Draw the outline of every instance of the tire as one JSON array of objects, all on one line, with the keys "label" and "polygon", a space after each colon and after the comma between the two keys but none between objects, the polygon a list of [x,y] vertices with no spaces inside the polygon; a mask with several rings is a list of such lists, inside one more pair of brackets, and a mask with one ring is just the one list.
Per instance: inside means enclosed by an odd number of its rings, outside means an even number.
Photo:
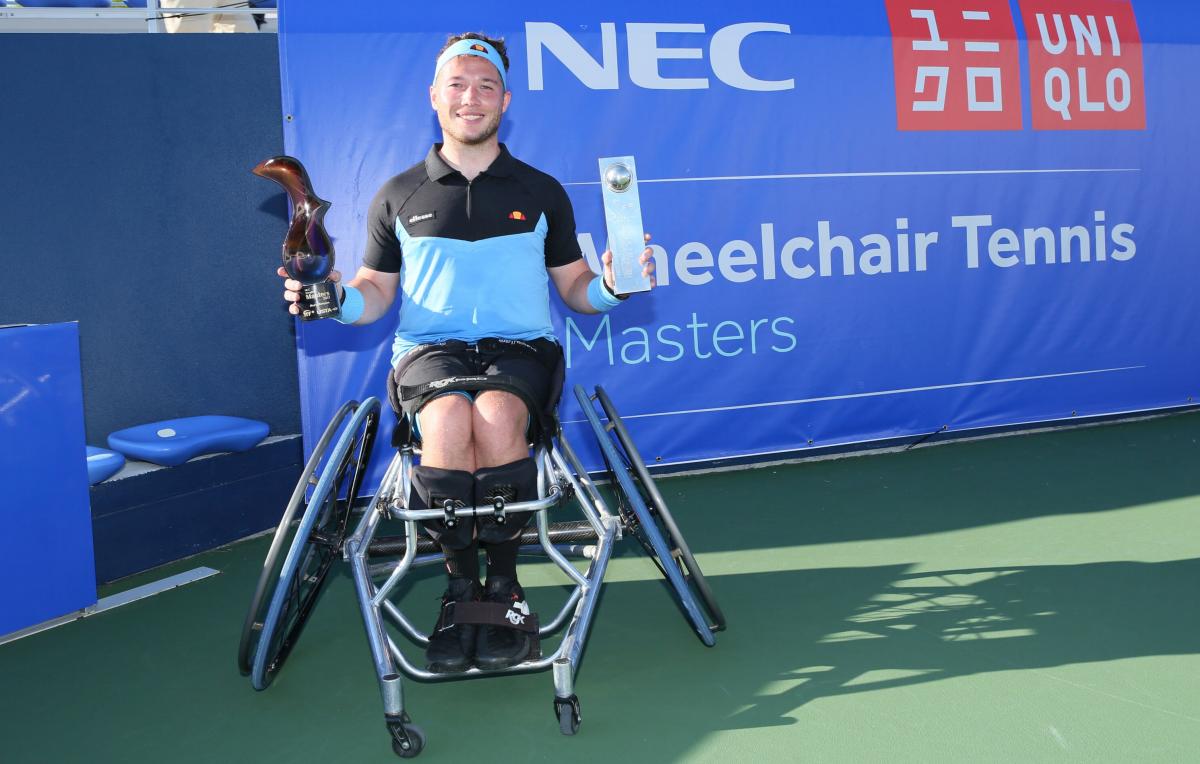
[{"label": "tire", "polygon": [[238,650],[238,666],[242,676],[248,676],[251,672],[252,651],[257,642],[269,601],[268,590],[278,578],[283,550],[290,548],[298,513],[303,516],[301,509],[307,506],[306,498],[307,488],[316,485],[319,476],[318,471],[329,447],[342,422],[354,409],[355,403],[351,401],[344,404],[330,421],[307,461],[287,506],[279,522],[269,549],[245,618]]},{"label": "tire", "polygon": [[624,526],[638,539],[664,575],[687,619],[703,643],[710,647],[715,644],[714,627],[721,624],[711,624],[680,565],[674,562],[675,558],[660,526],[661,516],[653,513],[637,484],[633,471],[627,464],[627,456],[622,454],[607,428],[602,424],[585,390],[576,384],[575,393],[585,417],[591,426],[614,483],[620,504],[619,508]]},{"label": "tire", "polygon": [[[253,687],[264,691],[283,665],[299,637],[326,584],[329,571],[341,554],[352,510],[367,469],[380,415],[380,401],[372,397],[360,404],[349,402],[332,419],[306,466],[287,510],[300,518],[293,532],[291,516],[284,515],[269,553],[244,626],[239,656],[239,668],[245,655]],[[276,564],[286,539],[291,538],[282,564]],[[315,486],[307,500],[303,499],[309,485]]]},{"label": "tire", "polygon": [[556,698],[554,707],[561,734],[568,736],[574,736],[578,732],[581,722],[581,717],[579,713],[579,703],[577,697],[573,695],[567,699]]},{"label": "tire", "polygon": [[[630,471],[643,500],[668,544],[673,563],[677,565],[689,585],[694,589],[710,618],[709,628],[712,632],[723,631],[726,626],[725,617],[708,582],[669,510],[663,497],[610,398],[601,386],[597,385],[595,389],[597,399],[608,420],[619,445],[625,468]],[[652,552],[640,526],[632,529],[647,552]],[[659,560],[656,555],[652,558],[666,576],[663,560]],[[636,516],[629,519],[636,523]]]}]

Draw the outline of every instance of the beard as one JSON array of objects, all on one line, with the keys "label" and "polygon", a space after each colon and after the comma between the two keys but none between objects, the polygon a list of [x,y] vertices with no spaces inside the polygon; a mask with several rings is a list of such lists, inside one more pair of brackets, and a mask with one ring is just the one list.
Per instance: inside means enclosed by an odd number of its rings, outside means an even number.
[{"label": "beard", "polygon": [[463,130],[464,125],[457,123],[452,115],[448,118],[439,113],[439,124],[445,133],[459,143],[472,146],[486,143],[497,134],[501,121],[502,113],[498,111],[483,120],[481,127],[476,133],[470,134]]}]

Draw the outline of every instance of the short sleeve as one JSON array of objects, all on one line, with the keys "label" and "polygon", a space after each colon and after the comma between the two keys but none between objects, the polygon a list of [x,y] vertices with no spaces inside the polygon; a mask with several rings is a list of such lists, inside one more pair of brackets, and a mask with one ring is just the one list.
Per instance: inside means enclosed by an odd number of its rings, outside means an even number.
[{"label": "short sleeve", "polygon": [[548,218],[549,228],[545,242],[545,262],[547,267],[557,267],[569,264],[582,257],[582,252],[577,239],[573,206],[564,188],[555,180],[551,193],[551,201]]},{"label": "short sleeve", "polygon": [[401,270],[402,252],[394,229],[396,212],[392,207],[390,196],[387,191],[391,184],[387,184],[377,193],[368,210],[366,240],[363,262],[364,266],[377,271],[395,273]]}]

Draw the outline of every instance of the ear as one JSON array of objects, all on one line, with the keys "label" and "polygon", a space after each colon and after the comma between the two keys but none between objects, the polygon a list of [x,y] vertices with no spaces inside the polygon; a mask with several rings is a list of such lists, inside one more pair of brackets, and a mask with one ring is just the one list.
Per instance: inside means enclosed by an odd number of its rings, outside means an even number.
[{"label": "ear", "polygon": [[501,112],[504,113],[506,112],[509,106],[511,99],[512,94],[511,91],[506,90],[504,94]]},{"label": "ear", "polygon": [[436,92],[436,83],[429,87],[430,105],[436,113],[438,106]]}]

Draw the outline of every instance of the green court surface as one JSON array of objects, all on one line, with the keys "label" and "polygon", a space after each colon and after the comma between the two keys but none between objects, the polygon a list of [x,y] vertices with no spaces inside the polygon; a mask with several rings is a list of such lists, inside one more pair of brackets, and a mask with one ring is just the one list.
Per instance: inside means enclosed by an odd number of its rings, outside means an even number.
[{"label": "green court surface", "polygon": [[[405,680],[406,707],[429,737],[422,762],[1055,761],[1118,762],[1194,762],[1200,754],[1200,415],[1193,413],[1149,420],[991,439],[868,456],[667,479],[659,483],[711,581],[730,624],[707,649],[688,628],[655,569],[630,540],[614,560],[577,684],[584,721],[577,737],[560,736],[553,712],[550,673],[433,685]],[[220,575],[0,647],[0,762],[392,762],[379,695],[350,578],[341,569],[280,676],[266,692],[255,692],[234,665],[241,622],[268,542],[264,536],[106,587],[101,596],[205,564]],[[547,614],[564,595],[557,572],[533,562],[522,571],[532,605]],[[441,587],[433,570],[412,586],[404,609],[425,628],[432,624]]]}]

